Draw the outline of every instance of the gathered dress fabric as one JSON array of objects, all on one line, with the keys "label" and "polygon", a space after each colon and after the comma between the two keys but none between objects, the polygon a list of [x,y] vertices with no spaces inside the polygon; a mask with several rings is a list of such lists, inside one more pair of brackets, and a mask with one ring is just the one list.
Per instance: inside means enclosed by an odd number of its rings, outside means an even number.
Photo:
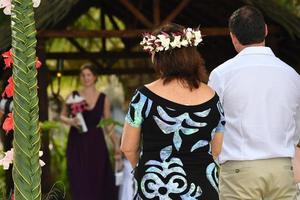
[{"label": "gathered dress fabric", "polygon": [[87,125],[88,131],[83,133],[79,132],[77,128],[73,127],[70,128],[67,149],[67,167],[72,200],[117,200],[117,190],[116,190],[114,174],[112,168],[109,158],[109,153],[106,144],[104,134],[102,129],[97,127],[98,122],[103,116],[105,94],[100,93],[97,102],[93,109],[84,111],[83,116]]},{"label": "gathered dress fabric", "polygon": [[213,136],[223,114],[224,114],[216,93],[210,100],[201,104],[188,106],[168,100],[156,94],[144,86],[137,90],[131,101],[126,118],[126,122],[132,126],[141,128],[141,148],[139,161],[137,166],[134,170],[135,186],[135,192],[134,199],[153,200],[218,200],[218,179],[217,166],[211,154],[211,147],[210,143]]}]

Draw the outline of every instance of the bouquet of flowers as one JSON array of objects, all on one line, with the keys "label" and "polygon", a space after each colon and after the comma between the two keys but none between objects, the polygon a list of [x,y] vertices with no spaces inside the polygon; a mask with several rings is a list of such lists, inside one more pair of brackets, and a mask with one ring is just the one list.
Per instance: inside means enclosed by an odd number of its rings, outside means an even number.
[{"label": "bouquet of flowers", "polygon": [[70,109],[71,110],[71,114],[79,120],[80,124],[80,131],[83,132],[87,132],[88,130],[86,123],[83,117],[82,112],[86,110],[87,106],[87,104],[84,98],[82,97],[77,93],[72,93],[74,94],[70,95],[66,102],[66,103]]}]

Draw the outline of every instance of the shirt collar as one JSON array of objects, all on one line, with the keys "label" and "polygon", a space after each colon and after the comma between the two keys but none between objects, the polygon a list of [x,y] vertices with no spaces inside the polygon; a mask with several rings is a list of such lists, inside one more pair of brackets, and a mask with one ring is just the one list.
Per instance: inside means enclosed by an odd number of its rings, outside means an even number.
[{"label": "shirt collar", "polygon": [[256,54],[256,55],[259,54],[261,55],[262,54],[264,55],[275,56],[272,50],[271,49],[271,48],[263,46],[257,46],[253,47],[247,47],[242,50],[237,56],[251,55]]}]

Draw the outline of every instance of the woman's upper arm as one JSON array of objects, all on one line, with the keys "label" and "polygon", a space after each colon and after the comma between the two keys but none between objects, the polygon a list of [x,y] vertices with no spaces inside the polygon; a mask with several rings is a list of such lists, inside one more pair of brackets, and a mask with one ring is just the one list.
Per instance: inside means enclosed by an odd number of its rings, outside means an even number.
[{"label": "woman's upper arm", "polygon": [[104,107],[104,111],[103,112],[104,118],[110,118],[111,116],[111,112],[110,108],[111,110],[111,105],[108,97],[106,96],[105,95]]},{"label": "woman's upper arm", "polygon": [[129,124],[126,122],[125,122],[123,130],[121,145],[121,148],[123,152],[133,152],[138,150],[139,149],[140,139],[141,128],[139,127],[134,127]]}]

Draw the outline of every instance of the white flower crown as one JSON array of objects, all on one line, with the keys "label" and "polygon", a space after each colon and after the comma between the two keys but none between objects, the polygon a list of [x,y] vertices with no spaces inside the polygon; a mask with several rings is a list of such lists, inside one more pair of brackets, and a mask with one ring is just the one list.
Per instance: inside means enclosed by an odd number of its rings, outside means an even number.
[{"label": "white flower crown", "polygon": [[199,29],[186,28],[188,29],[184,29],[182,33],[175,33],[169,34],[165,32],[160,32],[162,33],[155,36],[156,35],[152,35],[149,33],[145,33],[143,36],[143,40],[139,43],[143,46],[143,50],[151,53],[155,52],[166,51],[170,49],[185,47],[190,46],[196,46],[202,41],[202,37]]}]

